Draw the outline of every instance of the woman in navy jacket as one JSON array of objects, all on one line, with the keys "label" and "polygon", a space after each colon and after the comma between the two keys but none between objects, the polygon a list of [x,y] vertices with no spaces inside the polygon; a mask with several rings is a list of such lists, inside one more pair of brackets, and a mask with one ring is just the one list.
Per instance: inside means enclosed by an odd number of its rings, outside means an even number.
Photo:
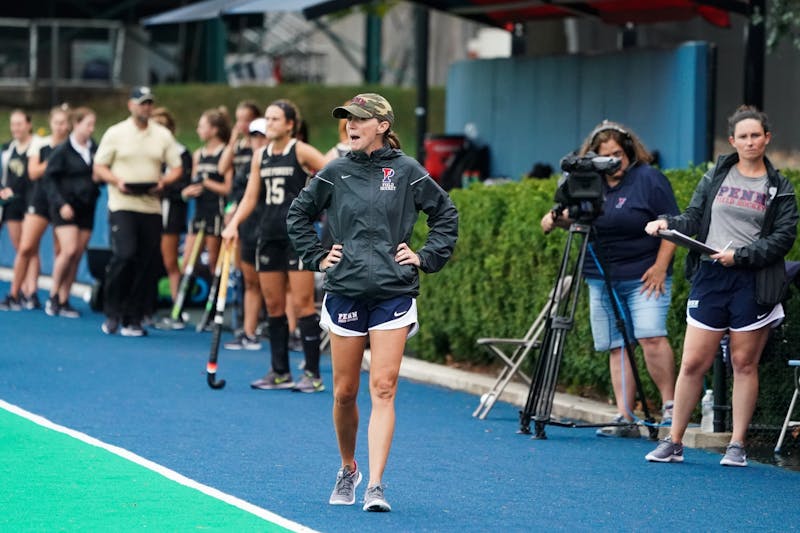
[{"label": "woman in navy jacket", "polygon": [[[364,498],[364,511],[390,511],[391,507],[385,498],[382,480],[393,436],[395,418],[394,403],[400,366],[407,337],[417,331],[418,270],[435,272],[442,268],[450,256],[456,243],[458,214],[448,196],[416,161],[400,152],[398,139],[393,132],[394,114],[388,101],[377,93],[354,96],[350,104],[333,109],[333,117],[346,119],[351,152],[329,163],[294,200],[287,218],[289,236],[302,259],[310,268],[326,272],[325,291],[320,325],[330,331],[334,388],[333,416],[342,463],[329,502],[333,505],[352,505],[355,500],[355,489],[363,477],[354,460],[359,416],[356,401],[360,379],[360,371],[367,335],[371,350],[369,386],[372,403],[368,432],[369,482]],[[415,252],[408,244],[420,210],[428,215],[429,235],[424,246]],[[330,250],[323,248],[312,223],[325,208],[328,214],[328,223],[334,244]]]}]

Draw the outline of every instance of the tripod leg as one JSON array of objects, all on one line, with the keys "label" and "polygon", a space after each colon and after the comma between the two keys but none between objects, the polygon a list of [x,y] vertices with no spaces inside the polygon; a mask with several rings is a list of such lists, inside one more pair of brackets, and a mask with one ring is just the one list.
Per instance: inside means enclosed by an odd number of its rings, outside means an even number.
[{"label": "tripod leg", "polygon": [[[535,420],[535,439],[545,439],[546,435],[544,427],[550,420],[554,395],[563,354],[563,349],[567,332],[573,327],[575,310],[577,306],[583,264],[588,243],[589,226],[576,223],[571,226],[559,271],[549,305],[544,336],[524,411],[520,411],[520,433],[530,434],[530,421]],[[570,254],[576,236],[580,239],[578,259],[571,262]],[[571,283],[566,291],[564,290],[569,265],[572,264]]]}]

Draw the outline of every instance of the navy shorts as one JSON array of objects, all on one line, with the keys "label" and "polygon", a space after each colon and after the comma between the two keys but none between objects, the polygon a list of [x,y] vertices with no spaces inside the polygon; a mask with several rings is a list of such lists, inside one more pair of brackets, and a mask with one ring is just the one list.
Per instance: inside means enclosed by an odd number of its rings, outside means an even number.
[{"label": "navy shorts", "polygon": [[370,302],[350,298],[334,294],[326,293],[321,310],[320,327],[340,336],[366,336],[369,330],[392,330],[410,326],[407,337],[413,336],[419,329],[418,324],[416,299],[412,297],[402,296],[380,301]]},{"label": "navy shorts", "polygon": [[302,262],[289,241],[271,241],[259,240],[257,245],[255,259],[255,264],[257,272],[283,272],[307,270],[303,268]]},{"label": "navy shorts", "polygon": [[749,331],[759,329],[767,325],[777,326],[785,316],[781,303],[774,306],[757,304],[755,296],[755,272],[750,270],[726,267],[709,261],[701,261],[701,265],[693,279],[687,303],[687,324],[703,329],[717,331]]}]

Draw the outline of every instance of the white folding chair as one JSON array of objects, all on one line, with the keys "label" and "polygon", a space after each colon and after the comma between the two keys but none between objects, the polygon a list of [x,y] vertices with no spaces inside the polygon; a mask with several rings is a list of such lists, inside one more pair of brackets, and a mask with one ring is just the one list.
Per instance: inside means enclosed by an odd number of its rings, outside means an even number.
[{"label": "white folding chair", "polygon": [[547,303],[522,338],[479,338],[475,343],[484,347],[503,362],[505,366],[501,371],[490,391],[481,396],[480,404],[471,416],[484,420],[515,374],[530,386],[531,378],[522,372],[520,367],[531,351],[539,347],[546,323],[548,309],[555,309],[557,302],[569,292],[572,281],[572,276],[565,276],[551,308],[550,303],[553,299],[554,289],[550,291]]},{"label": "white folding chair", "polygon": [[800,360],[789,360],[787,364],[791,367],[794,367],[794,382],[795,386],[791,401],[783,424],[781,432],[774,451],[776,453],[780,453],[783,442],[788,428],[800,426],[800,420],[792,420],[791,417],[798,398],[800,395]]}]

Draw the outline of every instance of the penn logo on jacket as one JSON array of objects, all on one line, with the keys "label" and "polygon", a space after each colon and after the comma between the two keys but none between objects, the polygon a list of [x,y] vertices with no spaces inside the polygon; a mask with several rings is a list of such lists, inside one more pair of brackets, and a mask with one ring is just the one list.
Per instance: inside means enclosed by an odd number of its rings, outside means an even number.
[{"label": "penn logo on jacket", "polygon": [[396,190],[396,186],[392,179],[395,175],[394,169],[390,168],[382,168],[383,176],[381,185],[379,190],[386,191],[392,191]]}]

